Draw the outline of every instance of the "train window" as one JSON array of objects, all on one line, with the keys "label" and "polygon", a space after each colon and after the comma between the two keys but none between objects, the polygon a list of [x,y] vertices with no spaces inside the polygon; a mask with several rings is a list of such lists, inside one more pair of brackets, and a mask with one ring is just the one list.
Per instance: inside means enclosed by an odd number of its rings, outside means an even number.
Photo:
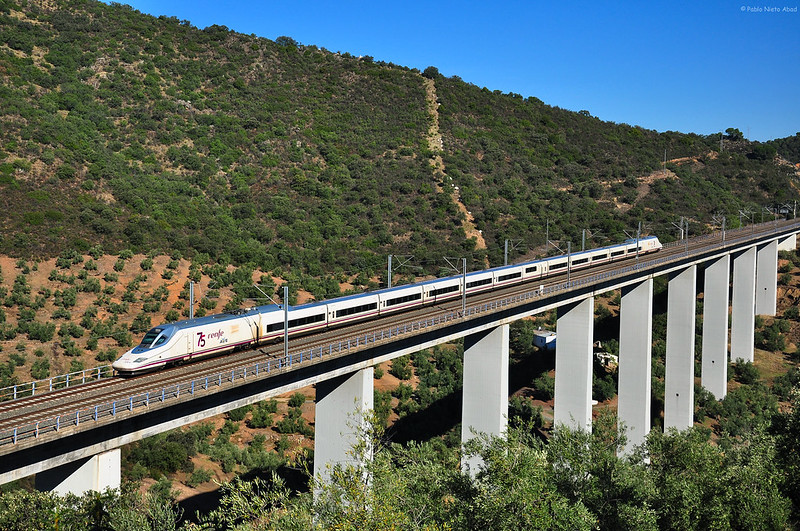
[{"label": "train window", "polygon": [[515,272],[517,273],[513,273],[499,276],[497,279],[498,282],[501,282],[513,279],[520,278],[521,278],[521,272]]},{"label": "train window", "polygon": [[568,263],[564,262],[563,263],[553,264],[550,265],[549,268],[551,271],[566,268]]},{"label": "train window", "polygon": [[[325,320],[325,313],[293,319],[289,320],[289,327],[290,329],[310,324],[321,322]],[[284,321],[268,325],[266,330],[268,333],[276,331],[283,330],[284,326]]]},{"label": "train window", "polygon": [[[456,284],[456,285],[449,286],[442,288],[436,289],[429,292],[428,296],[437,296],[448,293],[454,292],[460,290],[460,285]],[[469,283],[468,286],[469,288]]]},{"label": "train window", "polygon": [[589,262],[589,258],[584,258],[580,259],[574,260],[572,262],[573,265],[578,265],[583,264]]},{"label": "train window", "polygon": [[485,278],[487,279],[478,280],[470,282],[467,283],[467,289],[471,289],[472,288],[486,285],[491,284],[492,280],[491,278]]},{"label": "train window", "polygon": [[364,305],[357,306],[336,311],[335,317],[337,318],[355,314],[377,309],[377,303],[372,303]]},{"label": "train window", "polygon": [[163,328],[154,328],[146,333],[139,346],[143,348],[150,348],[154,342],[164,330]]},{"label": "train window", "polygon": [[280,323],[275,323],[268,325],[266,331],[269,332],[273,332],[279,330],[283,330],[284,326],[284,322],[278,322]]},{"label": "train window", "polygon": [[407,302],[418,300],[422,297],[420,293],[416,293],[414,294],[408,295],[388,300],[385,302],[385,306],[392,306],[400,304]]},{"label": "train window", "polygon": [[530,266],[532,267],[528,267],[525,269],[525,273],[533,273],[538,271],[538,266]]},{"label": "train window", "polygon": [[[325,313],[294,319],[289,321],[289,329],[293,328],[306,325],[320,322],[325,319]],[[282,330],[282,324],[281,327]]]},{"label": "train window", "polygon": [[615,251],[611,253],[611,257],[615,257],[626,254],[624,249],[622,250]]}]

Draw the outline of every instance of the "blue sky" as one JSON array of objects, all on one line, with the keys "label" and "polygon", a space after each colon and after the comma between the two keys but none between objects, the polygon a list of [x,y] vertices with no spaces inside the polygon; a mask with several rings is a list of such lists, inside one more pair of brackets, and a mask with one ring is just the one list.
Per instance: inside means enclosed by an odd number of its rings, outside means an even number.
[{"label": "blue sky", "polygon": [[795,135],[800,129],[800,0],[668,2],[664,1],[572,2],[507,1],[503,3],[445,0],[423,2],[418,0],[373,1],[269,0],[133,0],[126,3],[146,14],[174,16],[201,28],[217,23],[239,32],[273,39],[286,34],[299,42],[415,68],[437,67],[444,76],[456,75],[477,86],[541,98],[545,103],[576,111],[585,109],[598,118],[655,129],[710,134],[735,126],[750,139],[761,141]]}]

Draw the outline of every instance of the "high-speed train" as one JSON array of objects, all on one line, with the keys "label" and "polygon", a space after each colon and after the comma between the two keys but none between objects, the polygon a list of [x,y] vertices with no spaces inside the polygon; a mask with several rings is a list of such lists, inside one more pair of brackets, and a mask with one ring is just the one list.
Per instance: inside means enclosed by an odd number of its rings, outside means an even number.
[{"label": "high-speed train", "polygon": [[[462,297],[463,288],[467,295],[515,284],[536,281],[543,278],[590,266],[624,259],[637,254],[637,240],[628,240],[621,244],[529,262],[468,273],[465,280],[461,275],[435,279],[412,284],[291,307],[288,311],[288,335],[304,334],[323,328],[333,327]],[[153,370],[205,356],[214,355],[283,338],[285,317],[283,308],[273,304],[159,325],[148,331],[139,345],[124,354],[111,365],[121,375],[130,375]],[[638,254],[657,252],[663,247],[656,236],[638,239]]]}]

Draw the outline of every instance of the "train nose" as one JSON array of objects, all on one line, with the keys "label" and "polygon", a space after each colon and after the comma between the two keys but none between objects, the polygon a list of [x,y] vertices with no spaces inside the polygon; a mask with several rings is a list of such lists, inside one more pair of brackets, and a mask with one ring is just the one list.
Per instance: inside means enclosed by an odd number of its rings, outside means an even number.
[{"label": "train nose", "polygon": [[131,350],[124,354],[114,362],[111,365],[113,369],[119,372],[130,372],[142,367],[142,364],[146,362],[148,358],[140,355]]}]

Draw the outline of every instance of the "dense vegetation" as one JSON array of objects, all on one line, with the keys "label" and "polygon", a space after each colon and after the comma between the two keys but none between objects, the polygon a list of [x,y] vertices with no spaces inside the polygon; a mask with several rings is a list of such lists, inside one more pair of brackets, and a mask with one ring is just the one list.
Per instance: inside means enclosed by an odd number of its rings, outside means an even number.
[{"label": "dense vegetation", "polygon": [[[800,518],[796,479],[798,447],[797,340],[800,323],[796,306],[782,303],[780,318],[757,320],[756,340],[759,351],[757,360],[772,359],[766,364],[731,364],[729,392],[723,401],[716,401],[701,386],[696,389],[696,427],[689,432],[661,434],[660,424],[664,387],[665,284],[658,280],[655,290],[652,398],[654,430],[642,451],[626,457],[617,452],[623,443],[616,432],[615,419],[605,414],[595,423],[593,434],[553,430],[542,411],[531,399],[551,401],[553,360],[530,345],[535,330],[553,323],[554,312],[511,325],[512,361],[509,412],[511,435],[507,441],[486,441],[466,449],[483,454],[487,464],[474,481],[460,471],[460,398],[463,346],[458,342],[398,358],[376,372],[377,382],[391,375],[396,383],[375,392],[374,433],[379,450],[369,469],[369,489],[360,474],[349,470],[337,475],[318,500],[313,502],[306,467],[314,457],[310,445],[313,432],[301,414],[307,397],[300,393],[231,411],[222,424],[205,423],[173,431],[127,446],[123,452],[124,478],[136,484],[144,478],[156,479],[143,499],[127,485],[122,492],[63,498],[13,488],[0,497],[0,520],[11,529],[45,525],[53,519],[93,528],[169,529],[179,527],[181,516],[207,529],[304,529],[316,522],[321,528],[496,529],[540,528],[663,529],[786,529]],[[244,476],[222,486],[218,508],[195,515],[174,504],[176,481],[190,487],[208,485],[222,474]],[[598,299],[595,324],[598,337],[617,337],[619,294],[610,293]],[[596,363],[593,397],[604,401],[616,395],[616,368]],[[798,253],[782,252],[780,271],[790,298],[797,296]],[[251,433],[245,444],[234,442],[245,425]],[[616,341],[603,339],[608,352],[616,352]]]},{"label": "dense vegetation", "polygon": [[[688,216],[693,234],[712,228],[712,214],[728,215],[728,227],[760,220],[766,210],[798,199],[797,173],[783,162],[800,163],[800,136],[753,144],[732,127],[721,137],[650,131],[552,107],[533,97],[503,94],[440,75],[433,66],[421,72],[369,58],[338,54],[283,37],[273,41],[212,26],[201,30],[174,18],[146,16],[124,5],[82,0],[30,1],[0,0],[0,253],[16,257],[0,270],[0,387],[109,362],[153,324],[188,317],[188,279],[202,287],[196,314],[238,307],[258,294],[251,284],[276,293],[272,275],[289,283],[294,304],[301,290],[318,299],[338,294],[346,283],[358,291],[378,285],[387,254],[413,254],[414,274],[441,274],[442,256],[468,256],[472,268],[501,264],[504,239],[514,240],[517,254],[541,247],[545,239],[580,242],[582,229],[590,229],[589,245],[619,239],[639,222],[666,241],[676,236],[672,221]],[[797,479],[798,369],[764,378],[752,363],[731,366],[731,391],[722,402],[697,388],[697,428],[683,434],[653,434],[641,454],[620,458],[614,420],[605,416],[592,435],[564,431],[553,434],[532,398],[548,402],[553,396],[552,368],[531,362],[533,323],[524,321],[512,329],[515,373],[527,390],[510,399],[512,437],[470,448],[484,455],[487,465],[474,482],[458,470],[460,427],[450,420],[460,418],[461,344],[439,347],[393,361],[386,371],[400,381],[391,390],[375,391],[375,425],[397,444],[381,445],[369,470],[372,488],[365,488],[360,474],[344,471],[314,506],[309,492],[295,493],[275,473],[296,472],[310,452],[290,452],[289,437],[307,443],[314,433],[302,414],[304,395],[294,395],[285,406],[267,402],[230,412],[222,427],[203,425],[167,433],[125,448],[125,473],[128,480],[157,479],[145,499],[131,490],[75,498],[17,490],[0,496],[0,520],[5,528],[169,529],[178,526],[172,480],[194,487],[215,479],[210,467],[194,465],[198,454],[223,472],[262,478],[224,485],[220,508],[202,517],[205,528],[343,528],[515,529],[520,527],[706,529],[788,527],[800,517]],[[757,321],[756,347],[796,357],[798,309],[791,305],[780,319]],[[664,312],[656,311],[653,335],[653,422],[659,428],[664,388]],[[607,349],[616,352],[614,299],[598,306],[596,326]],[[593,395],[602,401],[616,395],[615,370],[597,363]],[[781,284],[790,284],[798,262],[796,254],[782,256]],[[437,110],[441,148],[430,147],[431,107]],[[256,434],[244,447],[231,441],[244,425]],[[487,243],[485,249],[464,229],[471,218]],[[440,155],[444,172],[433,170]]]},{"label": "dense vegetation", "polygon": [[[520,241],[520,252],[543,244],[546,221],[551,218],[553,239],[579,239],[582,228],[614,241],[639,221],[650,222],[650,231],[669,232],[669,223],[682,215],[693,218],[693,233],[705,229],[712,213],[752,209],[798,197],[796,187],[771,157],[776,152],[796,162],[796,141],[789,139],[764,145],[747,143],[736,129],[729,128],[724,152],[718,154],[718,137],[649,131],[547,106],[536,98],[495,92],[439,75],[434,67],[420,72],[365,57],[357,58],[298,43],[286,36],[273,41],[212,26],[201,30],[175,18],[146,16],[124,5],[82,0],[23,2],[1,0],[0,5],[0,98],[0,206],[6,214],[0,222],[0,252],[22,257],[45,257],[102,244],[107,250],[149,251],[155,247],[225,262],[253,263],[266,272],[289,267],[315,276],[333,272],[379,274],[387,254],[414,254],[416,264],[436,274],[443,255],[472,257],[472,268],[484,264],[485,253],[497,264],[506,237]],[[443,145],[431,150],[427,136],[433,121],[426,101],[425,78],[433,79]],[[458,200],[471,212],[487,240],[486,251],[466,236]],[[661,167],[665,149],[671,162],[665,178],[651,175]],[[442,155],[444,174],[433,172],[432,156]],[[456,203],[448,192],[457,184]]]},{"label": "dense vegetation", "polygon": [[[663,434],[654,430],[641,450],[625,458],[618,454],[624,439],[618,435],[613,417],[603,416],[597,421],[592,434],[563,428],[546,443],[531,433],[529,425],[511,429],[507,440],[476,440],[464,452],[481,454],[485,463],[472,479],[458,467],[459,452],[434,441],[409,445],[379,446],[365,473],[351,468],[338,470],[313,500],[310,492],[294,495],[277,473],[247,481],[237,480],[223,486],[220,506],[183,529],[377,529],[472,529],[476,530],[547,529],[715,529],[788,529],[797,514],[797,481],[800,404],[795,395],[793,413],[777,414],[774,424],[762,424],[740,437],[724,437],[710,445],[709,432],[701,428]],[[0,496],[0,521],[5,529],[44,529],[58,525],[76,529],[177,529],[181,511],[171,504],[167,493],[154,490],[143,498],[135,492],[92,494],[79,498],[18,490]]]}]

